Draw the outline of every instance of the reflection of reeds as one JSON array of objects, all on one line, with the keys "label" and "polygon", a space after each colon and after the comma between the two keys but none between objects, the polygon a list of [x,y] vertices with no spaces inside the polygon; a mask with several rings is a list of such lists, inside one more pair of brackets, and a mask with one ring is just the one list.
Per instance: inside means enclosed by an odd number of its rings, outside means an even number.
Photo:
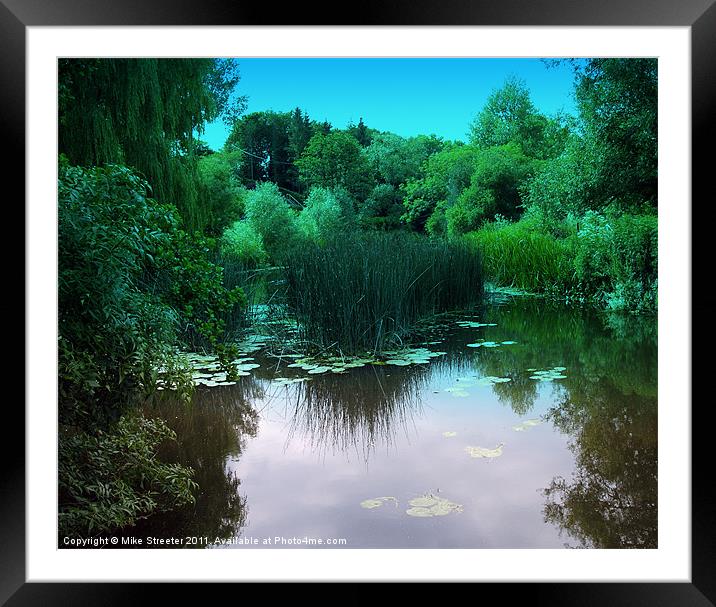
[{"label": "reflection of reeds", "polygon": [[291,440],[297,432],[305,436],[312,448],[320,452],[331,448],[333,452],[353,450],[366,460],[380,441],[389,446],[400,428],[407,434],[413,416],[421,408],[420,391],[426,387],[427,369],[422,368],[372,367],[355,369],[347,376],[341,375],[321,376],[298,385],[295,394],[296,399],[289,428],[287,441]]}]

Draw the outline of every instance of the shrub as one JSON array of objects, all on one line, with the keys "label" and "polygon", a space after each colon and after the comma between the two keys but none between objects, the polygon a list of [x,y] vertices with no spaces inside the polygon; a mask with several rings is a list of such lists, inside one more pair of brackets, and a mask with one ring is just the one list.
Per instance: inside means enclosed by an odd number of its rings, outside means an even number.
[{"label": "shrub", "polygon": [[564,221],[553,223],[551,231],[564,235],[562,239],[544,231],[540,208],[532,207],[518,223],[500,221],[487,224],[480,230],[466,235],[466,241],[480,250],[483,256],[486,278],[500,285],[510,285],[532,291],[594,303],[614,309],[644,312],[655,311],[658,305],[657,258],[658,225],[656,215],[606,214],[589,211],[577,220],[568,215]]},{"label": "shrub", "polygon": [[387,230],[401,228],[401,223],[400,218],[403,211],[402,197],[398,189],[390,184],[378,184],[373,189],[370,195],[361,207],[359,215],[360,222],[363,227],[370,228]]},{"label": "shrub", "polygon": [[294,212],[280,193],[277,184],[267,182],[258,185],[255,189],[248,192],[245,199],[246,213],[246,218],[256,232],[261,235],[266,252],[270,258],[274,259],[295,243],[297,237],[296,216]]},{"label": "shrub", "polygon": [[316,243],[323,243],[330,237],[350,227],[337,198],[331,190],[320,187],[313,187],[310,192],[305,204],[305,208],[300,212],[297,222],[298,228],[304,238]]},{"label": "shrub", "polygon": [[158,203],[147,197],[148,185],[128,168],[114,165],[86,169],[71,166],[62,158],[59,169],[58,200],[58,228],[59,386],[61,423],[93,428],[115,420],[155,386],[157,369],[167,364],[184,328],[203,337],[212,345],[219,347],[222,334],[221,314],[240,300],[240,291],[228,291],[222,287],[220,269],[208,261],[210,242],[180,230],[177,210],[170,205]]},{"label": "shrub", "polygon": [[267,254],[263,244],[263,238],[248,220],[235,221],[222,235],[220,248],[224,263],[228,261],[250,268],[259,266],[267,261]]},{"label": "shrub", "polygon": [[473,247],[479,250],[482,255],[486,279],[502,286],[513,286],[530,291],[539,292],[549,291],[564,294],[571,292],[576,284],[572,262],[573,256],[573,243],[569,240],[559,240],[550,235],[531,229],[520,222],[510,224],[502,220],[488,224],[480,230],[466,235],[465,240]]},{"label": "shrub", "polygon": [[491,192],[486,190],[482,190],[476,193],[470,188],[462,193],[454,205],[448,207],[445,211],[446,232],[449,237],[455,238],[467,233],[478,229],[488,217],[488,209],[492,207],[493,198]]},{"label": "shrub", "polygon": [[77,535],[86,537],[132,525],[151,514],[172,509],[195,501],[192,492],[198,487],[192,479],[193,470],[177,464],[163,463],[157,459],[156,450],[162,441],[175,439],[176,435],[159,419],[147,419],[139,415],[125,415],[107,431],[78,432],[65,428],[59,444],[59,536]]},{"label": "shrub", "polygon": [[240,182],[237,176],[240,163],[241,152],[217,153],[202,156],[198,162],[199,186],[199,203],[207,213],[207,224],[204,231],[208,234],[217,237],[231,224],[241,218],[244,213],[244,197],[247,191],[240,186]]}]

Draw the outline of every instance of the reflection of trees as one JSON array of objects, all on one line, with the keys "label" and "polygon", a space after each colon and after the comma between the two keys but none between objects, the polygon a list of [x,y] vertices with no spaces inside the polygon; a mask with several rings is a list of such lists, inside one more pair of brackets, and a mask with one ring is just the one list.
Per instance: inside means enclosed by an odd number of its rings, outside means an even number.
[{"label": "reflection of trees", "polygon": [[624,394],[606,379],[592,384],[583,384],[582,389],[573,389],[568,397],[550,411],[550,417],[557,428],[573,437],[570,446],[576,456],[577,469],[570,481],[557,477],[544,492],[547,499],[544,511],[545,520],[554,524],[579,541],[581,547],[612,548],[655,548],[657,544],[657,406],[656,399],[633,394]]},{"label": "reflection of trees", "polygon": [[592,310],[570,308],[538,299],[527,298],[513,302],[510,306],[490,308],[483,321],[496,323],[497,327],[484,333],[485,339],[514,340],[516,345],[487,350],[483,349],[474,352],[474,366],[482,375],[511,376],[513,381],[494,385],[493,390],[499,400],[510,406],[519,415],[526,415],[532,408],[538,393],[538,383],[529,379],[525,369],[532,368],[544,369],[556,366],[568,366],[567,379],[552,385],[559,391],[570,390],[586,381],[594,382],[606,377],[623,392],[656,398],[657,380],[657,341],[656,322],[654,318],[598,313]]},{"label": "reflection of trees", "polygon": [[158,537],[190,536],[226,539],[237,536],[246,519],[246,500],[239,492],[240,481],[233,471],[227,469],[226,462],[228,457],[238,458],[244,449],[247,436],[254,437],[257,431],[258,415],[250,405],[250,398],[260,396],[260,390],[252,378],[246,377],[236,385],[197,391],[191,403],[187,405],[165,396],[146,408],[145,414],[164,418],[177,435],[177,441],[163,445],[160,456],[167,461],[178,462],[191,467],[195,472],[194,480],[200,485],[195,505],[152,517],[131,530],[132,535],[140,536],[146,532]]},{"label": "reflection of trees", "polygon": [[427,369],[391,366],[379,367],[371,366],[354,370],[347,377],[341,374],[318,376],[297,386],[288,440],[297,432],[303,433],[316,451],[331,448],[335,451],[344,451],[350,448],[360,453],[365,460],[380,440],[390,445],[399,427],[406,431],[414,411],[420,407],[419,393],[426,383]]}]

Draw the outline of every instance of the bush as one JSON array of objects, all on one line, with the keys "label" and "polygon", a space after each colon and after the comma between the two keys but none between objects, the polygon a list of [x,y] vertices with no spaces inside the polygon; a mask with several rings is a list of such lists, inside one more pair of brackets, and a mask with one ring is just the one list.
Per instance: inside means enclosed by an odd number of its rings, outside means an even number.
[{"label": "bush", "polygon": [[199,203],[207,213],[207,224],[204,231],[211,236],[217,237],[231,224],[241,218],[244,213],[244,197],[247,191],[240,186],[240,182],[238,178],[238,168],[240,164],[241,152],[230,152],[226,153],[212,153],[201,157],[198,162],[199,184]]},{"label": "bush", "polygon": [[305,204],[305,208],[300,212],[297,222],[298,229],[304,238],[316,243],[323,243],[332,236],[351,227],[336,196],[331,190],[320,187],[313,187],[310,192]]},{"label": "bush", "polygon": [[208,261],[210,242],[180,230],[177,210],[170,205],[158,203],[147,197],[148,185],[128,168],[114,165],[86,169],[71,166],[62,158],[59,169],[58,204],[59,411],[61,423],[93,428],[112,422],[155,387],[157,369],[171,363],[172,351],[186,327],[185,336],[197,334],[219,349],[222,335],[221,313],[239,303],[241,292],[224,290],[221,281],[221,269]]},{"label": "bush", "polygon": [[155,453],[161,441],[176,439],[176,435],[159,419],[150,420],[138,415],[125,415],[107,431],[77,432],[65,428],[59,444],[59,536],[76,535],[86,537],[132,525],[151,514],[172,509],[195,501],[192,492],[198,487],[192,479],[193,471],[180,465],[160,462]]},{"label": "bush", "polygon": [[532,229],[521,222],[511,223],[500,220],[486,225],[483,229],[466,235],[465,240],[473,247],[479,250],[482,255],[486,279],[502,286],[512,286],[532,292],[543,292],[548,291],[564,295],[571,292],[576,285],[572,261],[573,257],[573,243],[569,240],[559,240],[550,235]]},{"label": "bush", "polygon": [[400,217],[404,209],[402,203],[402,197],[399,190],[390,184],[378,184],[373,189],[370,195],[361,207],[359,215],[360,222],[363,227],[369,228],[386,230],[397,229],[401,227]]},{"label": "bush", "polygon": [[445,237],[447,233],[446,202],[441,202],[436,205],[435,208],[425,224],[425,230],[428,235],[433,238]]},{"label": "bush", "polygon": [[224,261],[235,263],[247,268],[255,268],[267,262],[267,255],[261,235],[248,220],[235,221],[222,235],[220,250]]},{"label": "bush", "polygon": [[500,285],[511,285],[528,290],[583,301],[590,301],[600,306],[616,309],[643,312],[656,311],[658,303],[657,258],[658,225],[656,215],[606,214],[589,211],[577,220],[569,216],[563,221],[551,223],[551,232],[556,232],[565,237],[559,238],[543,231],[544,224],[540,209],[533,206],[517,224],[501,221],[488,224],[478,231],[466,235],[466,241],[480,250],[483,256],[486,278]]},{"label": "bush", "polygon": [[485,190],[476,193],[470,188],[462,193],[456,203],[445,210],[445,218],[447,235],[451,238],[455,238],[476,230],[481,226],[488,217],[489,210],[493,205],[492,192]]},{"label": "bush", "polygon": [[265,249],[269,257],[274,260],[295,243],[297,238],[296,215],[289,205],[280,193],[277,184],[267,182],[258,185],[255,189],[248,192],[245,199],[246,213],[246,218],[256,232],[261,235]]}]

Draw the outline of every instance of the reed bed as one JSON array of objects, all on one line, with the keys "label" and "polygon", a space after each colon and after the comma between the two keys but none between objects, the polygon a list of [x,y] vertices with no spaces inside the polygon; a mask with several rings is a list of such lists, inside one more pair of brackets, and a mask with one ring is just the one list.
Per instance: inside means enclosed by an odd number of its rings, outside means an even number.
[{"label": "reed bed", "polygon": [[310,244],[295,250],[284,260],[288,306],[299,322],[301,337],[319,347],[339,350],[346,353],[370,351],[377,352],[404,342],[420,319],[446,311],[468,308],[480,300],[483,292],[483,279],[480,255],[461,244],[452,244],[409,233],[357,233],[336,238],[322,245]]}]

